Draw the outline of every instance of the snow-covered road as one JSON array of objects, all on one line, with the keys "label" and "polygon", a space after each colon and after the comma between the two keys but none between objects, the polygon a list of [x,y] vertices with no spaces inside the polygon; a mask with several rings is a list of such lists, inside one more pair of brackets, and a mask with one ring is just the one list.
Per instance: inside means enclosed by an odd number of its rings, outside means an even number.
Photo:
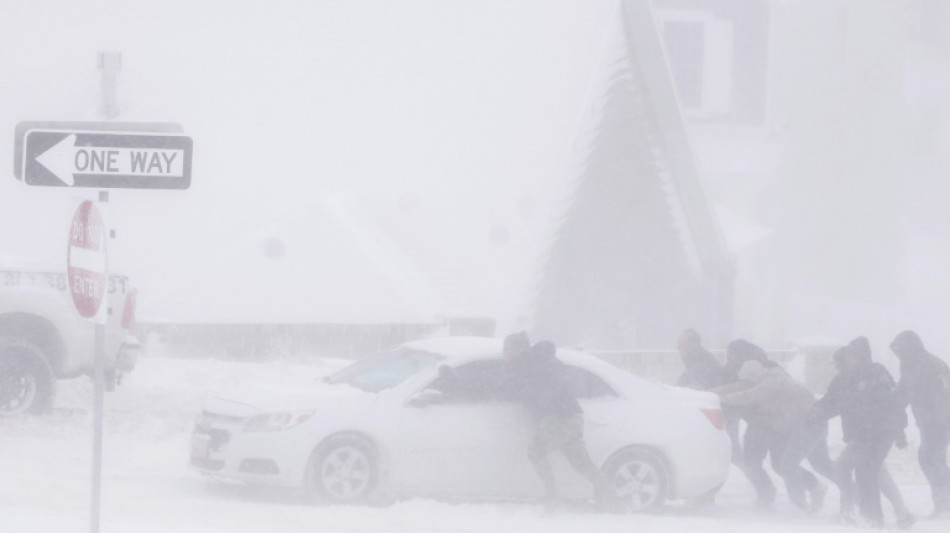
[{"label": "snow-covered road", "polygon": [[[752,508],[753,490],[737,471],[733,473],[715,505],[696,509],[673,503],[659,516],[623,516],[574,511],[546,513],[539,506],[509,503],[454,504],[415,499],[382,508],[313,506],[303,504],[289,494],[256,491],[234,486],[211,483],[187,467],[190,428],[207,394],[261,382],[305,384],[340,366],[340,361],[318,360],[306,365],[277,362],[268,364],[176,359],[152,355],[141,358],[139,367],[116,392],[106,395],[101,522],[102,533],[145,533],[174,531],[186,533],[301,532],[411,532],[415,533],[498,532],[574,532],[685,531],[724,532],[800,531],[804,527],[819,533],[853,530],[834,523],[837,495],[832,488],[826,507],[818,516],[803,516],[780,499],[773,510],[763,513]],[[0,532],[37,533],[89,530],[92,431],[91,410],[92,385],[87,378],[60,383],[55,410],[49,416],[0,419]],[[911,446],[906,450],[893,452],[888,462],[912,509],[919,516],[930,512],[929,491],[915,464],[915,432],[910,432]],[[914,531],[944,533],[950,523],[919,520]]]}]

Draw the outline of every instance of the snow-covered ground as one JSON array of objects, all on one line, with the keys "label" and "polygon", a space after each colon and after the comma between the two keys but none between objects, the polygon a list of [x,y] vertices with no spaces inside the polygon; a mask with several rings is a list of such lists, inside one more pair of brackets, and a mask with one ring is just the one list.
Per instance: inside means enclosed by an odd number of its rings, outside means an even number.
[{"label": "snow-covered ground", "polygon": [[[342,365],[340,361],[245,363],[171,358],[154,351],[141,358],[138,368],[115,393],[107,393],[103,457],[101,531],[112,533],[180,532],[184,533],[303,532],[519,532],[543,531],[553,533],[595,530],[599,532],[660,531],[745,532],[792,532],[804,527],[817,532],[847,531],[851,528],[835,524],[836,494],[832,488],[825,509],[816,516],[802,516],[781,499],[770,512],[756,511],[751,504],[753,490],[736,470],[713,506],[694,508],[672,503],[661,515],[620,516],[568,510],[548,514],[536,505],[508,503],[447,503],[417,499],[382,508],[315,506],[304,504],[290,494],[265,492],[210,482],[187,468],[190,428],[208,393],[255,384],[307,384]],[[0,419],[0,531],[22,533],[89,531],[91,497],[92,385],[86,377],[60,383],[55,410],[49,416]],[[916,433],[911,431],[909,449],[893,452],[888,462],[912,510],[920,517],[930,511],[929,491],[915,464]],[[950,523],[920,520],[913,530],[945,533]]]}]

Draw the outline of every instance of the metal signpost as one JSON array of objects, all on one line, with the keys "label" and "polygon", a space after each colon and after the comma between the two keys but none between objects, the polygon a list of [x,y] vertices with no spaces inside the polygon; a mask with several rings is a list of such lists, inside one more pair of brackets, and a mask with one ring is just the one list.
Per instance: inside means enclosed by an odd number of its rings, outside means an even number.
[{"label": "metal signpost", "polygon": [[81,203],[74,215],[70,226],[67,253],[67,281],[72,299],[78,313],[85,318],[93,318],[95,322],[94,373],[94,401],[91,532],[98,533],[101,485],[103,406],[103,359],[105,355],[105,329],[108,305],[103,305],[103,301],[107,296],[108,273],[107,264],[107,240],[109,234],[103,219],[92,202],[87,200]]}]

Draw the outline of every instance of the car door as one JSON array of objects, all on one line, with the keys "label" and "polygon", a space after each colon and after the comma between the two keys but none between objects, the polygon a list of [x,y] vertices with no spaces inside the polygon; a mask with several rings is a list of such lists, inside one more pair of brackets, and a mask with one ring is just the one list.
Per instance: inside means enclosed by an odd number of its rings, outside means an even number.
[{"label": "car door", "polygon": [[440,377],[410,397],[403,407],[400,417],[400,442],[399,479],[412,494],[487,497],[510,497],[512,467],[516,454],[524,454],[530,423],[523,408],[508,399],[500,386],[504,373],[504,362],[498,358],[471,362],[441,373]]},{"label": "car door", "polygon": [[[629,413],[629,403],[601,378],[587,369],[572,365],[564,365],[562,378],[568,385],[579,402],[584,414],[584,440],[592,460],[599,466],[605,460],[614,440]],[[560,453],[555,452],[549,458],[554,470],[560,494],[565,497],[574,498],[585,498],[593,494],[590,483],[574,470]],[[544,492],[543,486],[527,456],[522,452],[516,459],[513,471],[516,490],[523,496],[532,497],[540,497]]]}]

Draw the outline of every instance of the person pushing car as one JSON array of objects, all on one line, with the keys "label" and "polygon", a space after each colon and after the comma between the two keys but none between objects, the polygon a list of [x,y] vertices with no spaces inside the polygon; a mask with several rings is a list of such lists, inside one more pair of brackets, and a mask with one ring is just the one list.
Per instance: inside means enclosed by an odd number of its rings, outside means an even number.
[{"label": "person pushing car", "polygon": [[554,506],[560,501],[553,469],[548,456],[555,451],[561,452],[572,467],[593,485],[596,498],[601,505],[612,506],[616,503],[616,496],[610,488],[604,475],[590,459],[584,440],[584,423],[583,412],[575,394],[571,390],[563,375],[564,366],[556,357],[556,347],[551,341],[540,341],[526,349],[527,336],[523,334],[514,334],[505,340],[505,353],[510,362],[512,395],[529,410],[536,425],[528,447],[528,456],[544,486],[546,506]]}]

